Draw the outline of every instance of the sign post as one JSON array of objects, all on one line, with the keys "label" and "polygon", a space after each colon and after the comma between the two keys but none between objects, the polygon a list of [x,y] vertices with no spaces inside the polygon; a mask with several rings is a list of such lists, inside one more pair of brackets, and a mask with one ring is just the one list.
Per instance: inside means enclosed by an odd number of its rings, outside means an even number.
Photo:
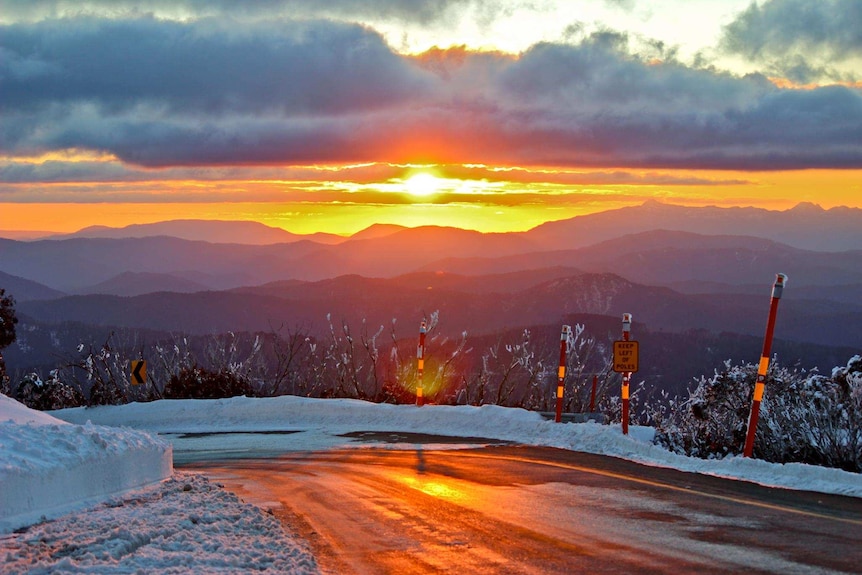
[{"label": "sign post", "polygon": [[629,411],[630,385],[631,373],[638,371],[638,341],[630,341],[632,315],[624,312],[622,322],[622,341],[614,341],[614,351],[613,368],[615,372],[622,373],[622,387],[621,391],[622,409],[622,430],[624,435],[628,435]]},{"label": "sign post", "polygon": [[786,274],[778,273],[772,291],[770,308],[765,337],[756,379],[745,444],[743,453],[744,457],[752,457],[754,442],[760,407],[765,387],[765,383],[770,361],[771,348],[778,303],[782,295],[787,279]]},{"label": "sign post", "polygon": [[558,383],[556,397],[555,422],[559,423],[561,422],[563,402],[564,388],[564,381],[566,373],[566,355],[568,342],[571,329],[569,325],[562,325],[560,345],[560,356],[558,374]]},{"label": "sign post", "polygon": [[416,392],[416,405],[421,407],[424,403],[423,390],[424,362],[424,354],[426,331],[427,331],[426,322],[423,320],[420,325],[419,337],[419,341],[417,349],[417,364],[418,376]]}]

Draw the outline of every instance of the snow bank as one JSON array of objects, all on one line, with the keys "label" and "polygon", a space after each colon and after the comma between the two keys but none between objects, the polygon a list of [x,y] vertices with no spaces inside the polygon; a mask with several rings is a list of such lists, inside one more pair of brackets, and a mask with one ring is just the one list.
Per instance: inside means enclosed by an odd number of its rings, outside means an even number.
[{"label": "snow bank", "polygon": [[[239,435],[230,437],[230,449],[240,452],[244,444],[249,449],[302,450],[363,445],[341,435],[356,431],[409,432],[458,437],[479,437],[614,456],[645,464],[755,482],[763,485],[862,497],[862,475],[804,464],[775,464],[735,456],[720,460],[705,460],[678,455],[652,444],[653,429],[631,426],[629,436],[622,435],[620,426],[608,426],[591,422],[580,424],[556,424],[526,410],[489,406],[423,406],[378,404],[346,399],[314,399],[284,396],[273,398],[236,398],[216,400],[164,400],[151,403],[86,409],[79,408],[58,411],[53,414],[70,422],[82,422],[88,419],[107,425],[124,425],[164,433],[193,433],[243,431],[299,431],[291,435]],[[209,438],[225,445],[227,438]],[[183,442],[192,440],[175,440],[177,447]],[[402,448],[416,448],[406,443]]]},{"label": "snow bank", "polygon": [[170,480],[114,498],[89,511],[66,516],[34,527],[0,541],[0,571],[7,573],[149,573],[172,574],[201,573],[248,573],[265,571],[271,573],[309,574],[318,572],[314,558],[294,540],[287,537],[278,519],[249,504],[242,503],[235,495],[210,482],[202,476],[178,472]]},{"label": "snow bank", "polygon": [[0,422],[10,422],[20,424],[34,423],[37,424],[63,424],[65,422],[46,413],[31,409],[11,398],[4,395],[0,394]]},{"label": "snow bank", "polygon": [[111,496],[165,479],[172,474],[172,448],[170,444],[145,432],[129,429],[118,429],[94,425],[88,422],[82,425],[73,425],[28,408],[6,396],[0,395],[0,521],[0,534],[36,522],[43,518],[50,518],[103,501]]}]

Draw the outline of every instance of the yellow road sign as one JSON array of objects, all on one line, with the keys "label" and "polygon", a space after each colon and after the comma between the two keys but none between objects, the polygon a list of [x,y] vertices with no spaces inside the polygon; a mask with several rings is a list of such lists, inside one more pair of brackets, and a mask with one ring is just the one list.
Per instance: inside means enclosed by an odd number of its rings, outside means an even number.
[{"label": "yellow road sign", "polygon": [[637,372],[638,368],[639,350],[637,341],[615,341],[613,349],[613,371],[618,372]]},{"label": "yellow road sign", "polygon": [[146,360],[131,360],[131,381],[132,385],[142,385],[146,384],[147,375],[146,366]]}]

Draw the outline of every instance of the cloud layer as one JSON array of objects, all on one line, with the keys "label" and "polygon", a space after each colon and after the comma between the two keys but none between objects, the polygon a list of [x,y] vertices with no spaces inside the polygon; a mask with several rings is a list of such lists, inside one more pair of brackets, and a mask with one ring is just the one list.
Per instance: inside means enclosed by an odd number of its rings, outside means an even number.
[{"label": "cloud layer", "polygon": [[[223,18],[176,21],[125,15],[113,18],[86,16],[10,24],[0,28],[0,149],[9,156],[75,148],[108,153],[130,164],[148,167],[426,161],[518,165],[733,169],[862,168],[862,90],[837,85],[809,90],[780,89],[760,74],[741,77],[706,67],[692,67],[667,56],[662,61],[631,53],[626,35],[609,32],[593,34],[572,43],[539,43],[519,56],[451,49],[411,57],[396,53],[378,33],[364,26],[331,20],[261,20],[241,22]],[[773,38],[755,46],[758,29],[793,2],[773,0],[760,8],[753,6],[727,29],[726,46],[739,53],[766,58],[818,39],[811,29],[785,45]],[[835,54],[853,54],[859,38],[835,39],[819,42]],[[388,17],[399,17],[393,3],[354,3],[343,0],[332,10],[374,6]],[[437,19],[446,6],[417,0],[415,9]],[[280,7],[305,3],[272,1]]]},{"label": "cloud layer", "polygon": [[723,50],[764,65],[771,73],[802,83],[829,80],[862,81],[862,3],[857,0],[770,0],[761,4],[754,3],[725,28],[722,43]]}]

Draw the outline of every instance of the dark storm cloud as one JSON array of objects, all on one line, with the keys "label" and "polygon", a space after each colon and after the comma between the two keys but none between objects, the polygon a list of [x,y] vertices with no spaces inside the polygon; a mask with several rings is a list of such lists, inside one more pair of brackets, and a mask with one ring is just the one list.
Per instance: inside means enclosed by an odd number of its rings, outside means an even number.
[{"label": "dark storm cloud", "polygon": [[196,17],[207,17],[256,18],[277,16],[290,17],[324,17],[365,18],[429,24],[445,20],[451,11],[473,4],[476,0],[248,0],[241,1],[230,0],[3,0],[0,5],[4,14],[9,18],[32,20],[72,15],[93,14],[112,16],[120,15],[158,13],[177,14],[186,13]]},{"label": "dark storm cloud", "polygon": [[325,21],[299,23],[282,21],[231,26],[223,21],[208,20],[184,24],[145,17],[129,20],[71,19],[7,26],[0,31],[0,89],[3,121],[0,125],[0,148],[7,153],[30,153],[73,148],[111,153],[128,163],[149,167],[427,161],[434,162],[528,165],[770,169],[817,167],[862,167],[862,92],[839,86],[805,91],[779,89],[760,75],[744,77],[683,65],[668,54],[662,62],[630,53],[627,36],[603,31],[574,44],[539,44],[519,56],[442,49],[417,58],[395,54],[376,33],[361,27]]},{"label": "dark storm cloud", "polygon": [[841,64],[862,58],[862,3],[858,0],[770,0],[761,4],[753,3],[730,24],[725,27],[721,45],[726,52],[740,55],[752,61],[769,66],[772,71],[799,82],[807,82],[825,78],[858,80],[862,78],[858,69],[853,73],[842,69]]},{"label": "dark storm cloud", "polygon": [[169,111],[195,115],[221,114],[227,112],[336,113],[389,106],[418,95],[423,88],[423,79],[388,48],[380,36],[360,26],[322,22],[276,22],[247,28],[231,27],[228,23],[205,21],[190,25],[147,18],[129,20],[82,19],[54,20],[32,25],[6,26],[0,39],[2,50],[3,108],[24,109],[52,104],[88,102],[100,105],[107,114],[142,105],[165,106]]}]

